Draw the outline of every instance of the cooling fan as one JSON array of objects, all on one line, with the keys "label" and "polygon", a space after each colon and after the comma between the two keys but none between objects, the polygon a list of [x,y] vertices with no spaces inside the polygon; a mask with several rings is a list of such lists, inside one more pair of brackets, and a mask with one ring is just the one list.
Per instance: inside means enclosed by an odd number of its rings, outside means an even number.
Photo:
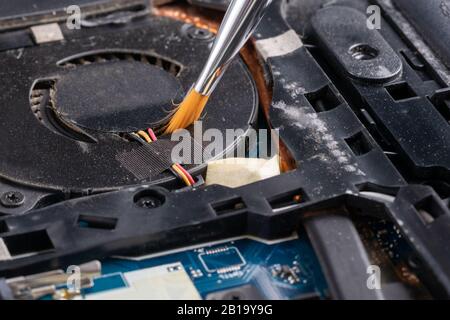
[{"label": "cooling fan", "polygon": [[[25,203],[19,208],[4,208],[5,213],[23,212],[38,205],[42,205],[55,198],[47,196],[56,194],[62,197],[94,193],[139,184],[161,184],[175,186],[177,181],[167,168],[152,164],[145,154],[132,161],[120,161],[121,155],[132,152],[140,145],[126,137],[128,132],[150,127],[166,116],[176,102],[180,102],[205,61],[214,35],[208,31],[164,17],[149,16],[127,27],[109,27],[85,28],[69,32],[63,41],[25,48],[19,58],[10,51],[0,53],[0,61],[2,65],[1,98],[2,113],[0,129],[0,148],[8,151],[0,153],[0,177],[5,189],[11,189],[11,185],[25,195]],[[254,121],[258,102],[255,85],[243,61],[235,61],[202,119],[202,129],[242,129],[245,133]],[[168,136],[160,139],[153,147],[167,158],[173,144]],[[194,175],[203,170],[203,165],[192,165],[187,167]]]}]

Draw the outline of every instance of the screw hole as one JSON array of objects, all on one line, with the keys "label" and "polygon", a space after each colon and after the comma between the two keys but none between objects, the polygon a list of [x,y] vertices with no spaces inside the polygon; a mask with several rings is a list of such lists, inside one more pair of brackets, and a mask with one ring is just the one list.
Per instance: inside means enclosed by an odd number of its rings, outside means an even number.
[{"label": "screw hole", "polygon": [[209,41],[213,39],[214,38],[214,34],[210,31],[206,29],[198,28],[194,26],[190,26],[187,30],[187,35],[192,39],[204,41]]},{"label": "screw hole", "polygon": [[375,59],[379,54],[379,51],[371,46],[366,44],[359,44],[352,46],[349,50],[349,52],[355,60],[362,60],[362,61]]}]

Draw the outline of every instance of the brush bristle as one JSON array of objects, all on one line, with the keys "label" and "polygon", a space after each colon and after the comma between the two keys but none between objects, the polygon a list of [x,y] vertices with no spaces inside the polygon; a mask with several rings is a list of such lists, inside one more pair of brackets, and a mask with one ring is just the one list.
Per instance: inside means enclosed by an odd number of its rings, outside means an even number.
[{"label": "brush bristle", "polygon": [[177,130],[186,128],[192,124],[199,119],[208,101],[209,96],[205,96],[192,89],[188,94],[183,101],[178,107],[176,111],[170,120],[165,130],[165,134],[170,134]]}]

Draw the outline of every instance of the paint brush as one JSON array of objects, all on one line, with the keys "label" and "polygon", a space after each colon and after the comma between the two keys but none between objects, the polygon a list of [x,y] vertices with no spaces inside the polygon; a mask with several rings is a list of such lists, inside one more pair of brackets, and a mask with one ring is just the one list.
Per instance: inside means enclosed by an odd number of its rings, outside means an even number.
[{"label": "paint brush", "polygon": [[239,52],[251,35],[261,20],[267,7],[268,7],[273,0],[232,0],[228,8],[217,35],[209,57],[199,77],[187,95],[171,117],[164,131],[167,135],[178,129],[182,129],[189,126],[199,119],[210,97],[223,75],[226,71],[233,59]]}]

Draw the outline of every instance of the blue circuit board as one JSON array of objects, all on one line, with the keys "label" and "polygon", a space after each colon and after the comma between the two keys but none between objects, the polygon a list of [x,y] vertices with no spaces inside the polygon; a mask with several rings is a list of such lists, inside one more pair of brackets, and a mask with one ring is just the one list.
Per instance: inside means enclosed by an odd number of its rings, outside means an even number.
[{"label": "blue circuit board", "polygon": [[124,273],[173,263],[181,263],[202,298],[207,298],[208,294],[248,284],[258,288],[264,298],[273,299],[293,299],[308,296],[323,298],[327,297],[327,287],[318,260],[306,235],[275,243],[268,243],[255,239],[246,238],[216,243],[188,249],[180,252],[170,253],[155,257],[143,258],[138,261],[120,258],[111,258],[102,262],[102,277],[96,280],[93,288],[88,289],[87,294],[119,286],[121,279],[120,275]]}]

